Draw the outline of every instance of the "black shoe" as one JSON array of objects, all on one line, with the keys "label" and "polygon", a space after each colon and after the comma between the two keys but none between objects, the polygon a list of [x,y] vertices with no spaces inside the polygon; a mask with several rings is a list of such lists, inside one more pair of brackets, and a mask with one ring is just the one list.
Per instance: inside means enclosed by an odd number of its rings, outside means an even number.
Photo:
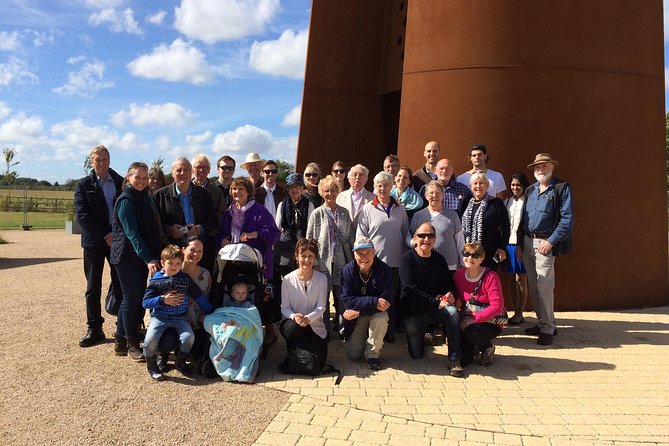
[{"label": "black shoe", "polygon": [[86,334],[79,342],[79,346],[84,348],[86,347],[90,347],[99,343],[105,340],[105,335],[101,328],[91,328],[89,327]]},{"label": "black shoe", "polygon": [[156,358],[155,356],[150,358],[146,358],[147,368],[148,373],[152,380],[157,381],[162,381],[164,378],[163,374],[160,371],[158,367]]},{"label": "black shoe", "polygon": [[[537,336],[541,335],[539,325],[528,328],[525,329],[525,334],[533,336]],[[553,332],[552,336],[557,336],[558,334],[558,330],[556,327]]]},{"label": "black shoe", "polygon": [[175,368],[183,375],[187,377],[192,377],[193,373],[190,367],[186,362],[187,355],[189,354],[179,351],[176,358],[175,364]]},{"label": "black shoe", "polygon": [[384,338],[384,343],[386,343],[393,344],[395,341],[395,339],[394,335],[386,335]]},{"label": "black shoe", "polygon": [[377,371],[381,369],[381,361],[377,358],[371,358],[367,359],[367,364],[370,370]]},{"label": "black shoe", "polygon": [[128,350],[127,339],[123,336],[116,334],[115,333],[114,340],[115,340],[114,347],[114,354],[117,356],[126,356],[128,352]]},{"label": "black shoe", "polygon": [[553,336],[549,334],[545,333],[540,333],[538,337],[537,344],[542,345],[551,345],[553,341]]}]

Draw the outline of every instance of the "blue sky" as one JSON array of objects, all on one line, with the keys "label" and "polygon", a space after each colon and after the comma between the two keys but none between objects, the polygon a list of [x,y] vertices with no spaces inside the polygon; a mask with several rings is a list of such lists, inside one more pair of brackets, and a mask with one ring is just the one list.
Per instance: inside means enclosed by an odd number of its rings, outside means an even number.
[{"label": "blue sky", "polygon": [[[83,176],[83,160],[92,147],[102,143],[110,149],[113,168],[122,173],[132,161],[150,162],[162,155],[167,168],[175,157],[205,153],[213,160],[226,153],[240,162],[249,151],[258,151],[263,157],[294,161],[297,141],[311,0],[165,0],[158,2],[127,0],[0,0],[0,146],[16,148],[19,175],[59,182]],[[665,61],[668,56],[669,0],[665,0]]]},{"label": "blue sky", "polygon": [[83,160],[91,148],[102,143],[111,150],[112,167],[122,173],[132,161],[150,162],[162,155],[167,165],[176,157],[205,153],[213,160],[226,153],[239,161],[250,151],[258,151],[262,156],[294,161],[298,130],[311,0],[170,0],[157,2],[126,0],[0,0],[0,146],[16,148],[19,175],[60,182],[83,176]]}]

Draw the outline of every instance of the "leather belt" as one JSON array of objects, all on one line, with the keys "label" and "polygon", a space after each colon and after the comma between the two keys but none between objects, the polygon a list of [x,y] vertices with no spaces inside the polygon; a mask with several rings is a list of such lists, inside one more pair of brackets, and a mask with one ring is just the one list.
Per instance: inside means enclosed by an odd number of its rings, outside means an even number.
[{"label": "leather belt", "polygon": [[550,235],[551,234],[545,234],[531,233],[527,233],[527,234],[530,238],[537,239],[548,239]]}]

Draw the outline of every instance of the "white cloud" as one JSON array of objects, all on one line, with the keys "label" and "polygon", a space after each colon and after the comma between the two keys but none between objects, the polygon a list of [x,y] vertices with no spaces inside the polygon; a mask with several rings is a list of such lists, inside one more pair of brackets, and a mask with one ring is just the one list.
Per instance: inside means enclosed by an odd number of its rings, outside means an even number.
[{"label": "white cloud", "polygon": [[96,92],[100,90],[110,88],[114,86],[113,82],[103,80],[104,76],[105,66],[103,62],[97,61],[92,63],[87,63],[78,71],[68,73],[68,79],[67,83],[52,90],[55,93],[65,95],[79,95],[83,97],[91,97]]},{"label": "white cloud", "polygon": [[18,31],[7,32],[5,31],[0,31],[0,51],[17,51],[21,49],[21,45]]},{"label": "white cloud", "polygon": [[122,11],[118,11],[112,8],[107,8],[94,12],[89,18],[89,24],[96,26],[106,24],[111,31],[117,33],[125,32],[131,34],[142,35],[143,32],[136,21],[133,16],[133,11],[129,8]]},{"label": "white cloud", "polygon": [[285,115],[281,124],[282,127],[294,127],[299,126],[301,117],[301,105],[296,106]]},{"label": "white cloud", "polygon": [[308,30],[303,30],[296,33],[291,29],[287,29],[281,35],[278,40],[273,40],[253,43],[251,48],[249,61],[251,66],[257,71],[275,76],[284,76],[294,79],[302,79],[304,75],[306,57],[308,34]]},{"label": "white cloud", "polygon": [[82,55],[78,56],[76,56],[68,58],[66,62],[67,64],[71,65],[75,65],[82,61],[86,59],[86,56]]},{"label": "white cloud", "polygon": [[3,119],[8,116],[11,112],[12,111],[10,107],[5,103],[4,102],[0,101],[0,119]]},{"label": "white cloud", "polygon": [[129,63],[127,67],[133,75],[150,79],[157,79],[174,82],[186,82],[198,85],[209,83],[213,80],[213,72],[207,63],[204,55],[200,50],[177,37],[170,45],[162,44],[155,48],[151,54],[142,55]]},{"label": "white cloud", "polygon": [[53,43],[55,40],[57,35],[61,35],[63,33],[57,30],[53,30],[41,32],[36,31],[32,31],[32,42],[35,47],[40,47],[46,43]]},{"label": "white cloud", "polygon": [[188,144],[192,144],[197,145],[201,144],[208,140],[212,135],[212,131],[208,130],[203,133],[199,135],[187,135],[186,137],[186,141]]},{"label": "white cloud", "polygon": [[238,39],[263,32],[268,22],[273,18],[279,7],[279,0],[182,0],[181,7],[175,7],[175,26],[177,30],[190,38],[199,40],[211,44],[221,41]]},{"label": "white cloud", "polygon": [[42,138],[44,135],[44,124],[41,118],[37,117],[27,117],[24,113],[20,113],[0,125],[0,141],[15,143],[26,140],[31,141]]},{"label": "white cloud", "polygon": [[146,16],[145,21],[154,25],[162,25],[166,16],[167,12],[162,10],[160,10],[156,13],[151,15]]},{"label": "white cloud", "polygon": [[71,148],[86,150],[101,144],[109,147],[116,141],[118,141],[118,136],[116,132],[109,130],[107,126],[89,126],[80,118],[75,120],[65,121],[55,124],[51,128],[51,134],[62,139],[62,144]]},{"label": "white cloud", "polygon": [[162,104],[154,104],[146,103],[142,105],[131,103],[128,110],[123,110],[116,113],[111,117],[113,124],[119,127],[123,127],[128,120],[137,126],[157,125],[158,126],[167,126],[179,128],[188,124],[194,119],[195,115],[193,112],[176,103],[169,102]]},{"label": "white cloud", "polygon": [[231,131],[216,135],[212,146],[212,150],[217,153],[236,153],[245,154],[249,152],[257,152],[262,153],[268,151],[272,144],[272,134],[268,131],[248,124]]},{"label": "white cloud", "polygon": [[6,63],[0,63],[0,86],[7,86],[11,84],[23,84],[38,83],[38,76],[32,72],[27,66],[26,62],[16,57],[10,57]]}]

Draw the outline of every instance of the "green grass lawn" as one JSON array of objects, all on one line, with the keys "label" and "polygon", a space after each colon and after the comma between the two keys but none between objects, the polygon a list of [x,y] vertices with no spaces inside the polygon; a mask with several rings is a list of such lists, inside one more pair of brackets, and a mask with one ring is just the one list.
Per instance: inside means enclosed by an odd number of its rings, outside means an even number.
[{"label": "green grass lawn", "polygon": [[[66,215],[62,213],[54,213],[28,212],[28,225],[32,225],[33,228],[38,229],[64,229]],[[23,223],[23,212],[0,212],[0,230],[16,229],[18,230]]]}]

